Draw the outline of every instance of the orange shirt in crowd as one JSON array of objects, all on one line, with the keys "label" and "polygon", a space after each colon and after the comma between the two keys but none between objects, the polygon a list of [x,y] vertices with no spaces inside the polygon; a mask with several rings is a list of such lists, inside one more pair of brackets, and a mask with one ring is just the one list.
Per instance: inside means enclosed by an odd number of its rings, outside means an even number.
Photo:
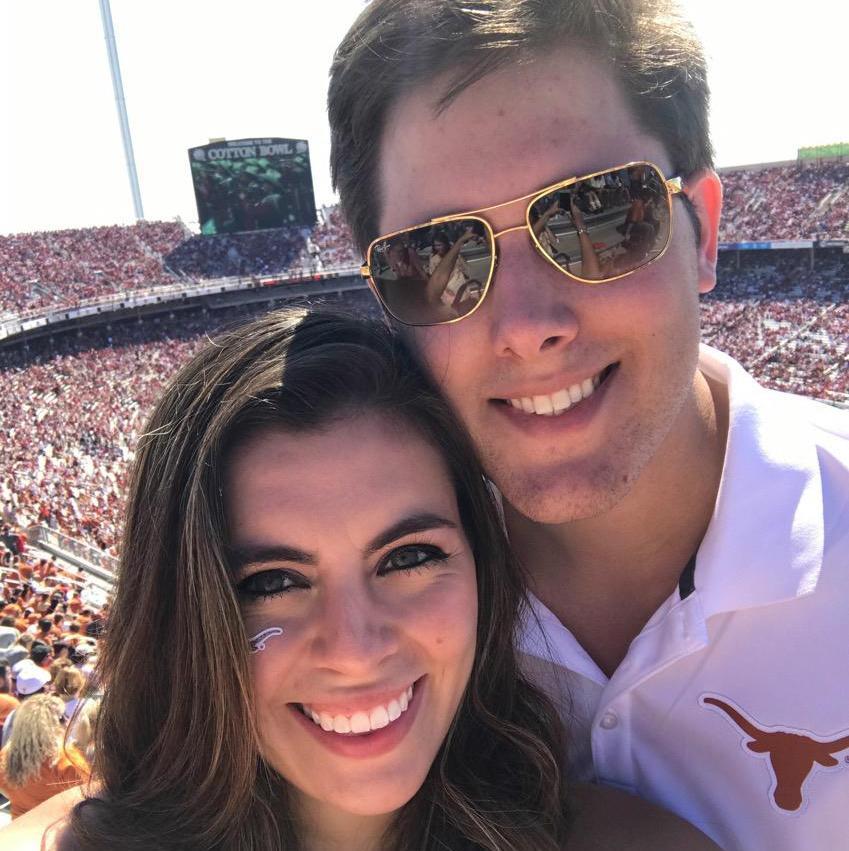
[{"label": "orange shirt in crowd", "polygon": [[19,566],[19,572],[22,579],[28,582],[32,578],[33,574],[33,568],[30,564],[21,563]]},{"label": "orange shirt in crowd", "polygon": [[9,714],[20,705],[20,703],[17,698],[9,694],[4,693],[0,693],[0,727],[4,723]]},{"label": "orange shirt in crowd", "polygon": [[62,751],[57,762],[53,765],[45,764],[39,776],[22,787],[9,786],[2,764],[0,764],[0,791],[11,801],[11,818],[15,819],[54,795],[67,789],[87,781],[90,776],[90,768],[84,756],[74,745],[69,744]]}]

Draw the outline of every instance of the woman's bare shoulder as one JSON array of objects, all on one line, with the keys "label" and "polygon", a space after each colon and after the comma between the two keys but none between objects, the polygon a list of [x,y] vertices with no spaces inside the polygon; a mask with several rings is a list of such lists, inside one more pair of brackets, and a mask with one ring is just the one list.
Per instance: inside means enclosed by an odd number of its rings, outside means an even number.
[{"label": "woman's bare shoulder", "polygon": [[719,847],[696,828],[676,815],[642,799],[608,787],[583,784],[577,784],[571,788],[574,819],[569,843],[564,851],[654,851],[679,851],[683,848],[693,851],[718,851]]},{"label": "woman's bare shoulder", "polygon": [[66,829],[67,817],[74,806],[85,798],[85,794],[82,787],[76,786],[54,796],[13,821],[7,826],[0,830],[0,847],[5,851],[75,851],[76,845],[69,840]]}]

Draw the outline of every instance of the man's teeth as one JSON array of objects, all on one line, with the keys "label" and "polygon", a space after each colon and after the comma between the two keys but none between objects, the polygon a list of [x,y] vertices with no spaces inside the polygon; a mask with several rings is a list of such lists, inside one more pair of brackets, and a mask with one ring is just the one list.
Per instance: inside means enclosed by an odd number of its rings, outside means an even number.
[{"label": "man's teeth", "polygon": [[410,686],[388,704],[378,705],[367,711],[356,712],[351,715],[337,714],[316,711],[306,703],[301,705],[302,712],[325,731],[343,734],[361,734],[380,729],[387,726],[395,721],[407,710],[413,694],[413,687]]},{"label": "man's teeth", "polygon": [[590,396],[598,386],[601,379],[601,373],[580,383],[558,391],[554,394],[510,399],[508,401],[514,408],[539,415],[551,416],[562,413],[578,402]]}]

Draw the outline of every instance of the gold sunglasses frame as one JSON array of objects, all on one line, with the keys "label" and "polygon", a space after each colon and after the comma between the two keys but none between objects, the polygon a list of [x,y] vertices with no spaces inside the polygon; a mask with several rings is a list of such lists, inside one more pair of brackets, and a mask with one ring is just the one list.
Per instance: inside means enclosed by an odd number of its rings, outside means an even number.
[{"label": "gold sunglasses frame", "polygon": [[[527,230],[533,245],[539,254],[565,276],[581,284],[593,285],[606,284],[626,277],[653,264],[662,258],[668,249],[673,234],[672,207],[672,197],[683,192],[683,182],[680,176],[666,178],[661,168],[649,161],[633,161],[624,164],[603,169],[587,174],[568,178],[514,199],[465,212],[436,217],[424,223],[406,227],[378,237],[369,244],[366,254],[366,261],[360,268],[360,275],[366,279],[375,296],[387,312],[402,324],[413,327],[423,327],[453,324],[471,316],[485,300],[493,281],[498,260],[497,238],[505,234],[520,230]],[[661,251],[649,261],[625,273],[601,279],[589,279],[583,278],[563,268],[543,247],[533,229],[530,218],[532,206],[544,196],[601,175],[633,168],[640,166],[649,166],[661,177],[666,192],[669,226],[666,241]],[[382,296],[371,273],[372,253],[377,245],[399,235],[423,228],[460,220],[473,220],[482,224],[491,241],[492,255],[485,285],[478,301],[468,312],[454,318],[432,322],[411,322],[403,320],[392,311]],[[479,214],[502,208],[526,200],[528,202],[525,209],[525,223],[494,232],[490,223]]]}]

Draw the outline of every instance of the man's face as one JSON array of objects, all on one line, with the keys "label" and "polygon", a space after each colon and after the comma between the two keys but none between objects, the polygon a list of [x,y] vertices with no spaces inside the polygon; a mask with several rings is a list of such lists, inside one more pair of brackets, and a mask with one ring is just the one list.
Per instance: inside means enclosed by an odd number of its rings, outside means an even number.
[{"label": "man's face", "polygon": [[[699,337],[698,293],[714,285],[709,247],[697,252],[693,230],[681,200],[674,199],[672,240],[664,258],[626,278],[609,284],[582,285],[568,279],[537,254],[525,229],[498,238],[499,263],[491,289],[478,311],[457,324],[411,330],[413,341],[474,439],[488,473],[509,502],[524,515],[541,522],[562,522],[599,515],[622,499],[661,446],[693,393]],[[638,160],[653,161],[670,177],[672,165],[662,144],[637,126],[609,70],[583,51],[556,52],[524,67],[512,67],[488,76],[466,90],[438,117],[432,111],[445,80],[403,98],[391,114],[381,146],[381,232],[389,232],[441,215],[499,204],[562,179]],[[485,213],[496,232],[523,223],[524,202]],[[566,390],[581,401],[553,417],[540,412],[560,407]]]}]

